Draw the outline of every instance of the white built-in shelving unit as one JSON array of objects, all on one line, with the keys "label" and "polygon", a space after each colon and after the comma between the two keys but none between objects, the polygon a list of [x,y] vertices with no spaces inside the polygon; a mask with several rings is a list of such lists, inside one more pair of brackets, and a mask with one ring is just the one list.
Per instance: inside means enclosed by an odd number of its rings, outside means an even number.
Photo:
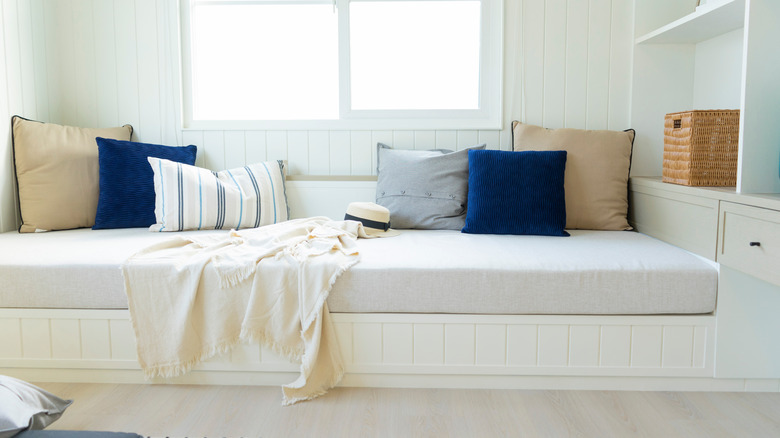
[{"label": "white built-in shelving unit", "polygon": [[635,40],[632,103],[632,124],[637,130],[637,140],[635,146],[634,175],[659,176],[662,170],[663,132],[663,117],[667,113],[697,109],[741,109],[737,193],[780,193],[780,51],[776,48],[780,37],[780,0],[711,0],[698,8],[694,0],[635,0]]},{"label": "white built-in shelving unit", "polygon": [[[780,302],[780,280],[776,273],[780,257],[780,53],[776,45],[780,40],[780,0],[711,0],[696,9],[696,0],[635,0],[635,31],[632,94],[632,122],[637,131],[634,153],[633,175],[657,178],[632,178],[632,222],[637,230],[719,262],[715,377],[769,379],[780,378],[780,350],[775,339],[780,327],[776,312]],[[663,143],[663,120],[665,114],[694,109],[741,109],[737,184],[736,188],[701,188],[661,183]]]}]

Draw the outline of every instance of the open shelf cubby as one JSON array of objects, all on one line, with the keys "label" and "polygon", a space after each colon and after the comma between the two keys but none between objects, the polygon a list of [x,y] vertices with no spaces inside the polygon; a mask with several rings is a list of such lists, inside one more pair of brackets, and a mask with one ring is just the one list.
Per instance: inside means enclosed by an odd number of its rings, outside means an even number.
[{"label": "open shelf cubby", "polygon": [[635,0],[635,36],[632,95],[632,123],[637,132],[634,153],[634,176],[660,176],[662,168],[664,114],[692,110],[740,109],[739,155],[736,193],[780,193],[780,81],[780,51],[775,47],[780,38],[780,0],[711,0],[698,8],[695,1],[665,0]]}]

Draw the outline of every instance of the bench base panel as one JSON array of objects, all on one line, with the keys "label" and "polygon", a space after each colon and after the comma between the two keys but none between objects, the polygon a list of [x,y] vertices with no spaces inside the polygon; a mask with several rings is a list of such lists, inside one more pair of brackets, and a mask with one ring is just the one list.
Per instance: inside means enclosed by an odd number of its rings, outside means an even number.
[{"label": "bench base panel", "polygon": [[[777,388],[777,381],[747,384],[743,379],[714,379],[715,315],[644,315],[632,316],[385,314],[333,314],[333,318],[347,370],[343,385],[352,386],[585,389],[671,389],[744,390],[747,386]],[[0,309],[0,373],[36,381],[60,381],[138,383],[144,382],[136,357],[134,340],[127,310],[41,309]],[[294,380],[299,367],[256,345],[242,345],[223,355],[202,363],[193,372],[175,379],[154,379],[149,383],[226,384],[276,385]]]}]

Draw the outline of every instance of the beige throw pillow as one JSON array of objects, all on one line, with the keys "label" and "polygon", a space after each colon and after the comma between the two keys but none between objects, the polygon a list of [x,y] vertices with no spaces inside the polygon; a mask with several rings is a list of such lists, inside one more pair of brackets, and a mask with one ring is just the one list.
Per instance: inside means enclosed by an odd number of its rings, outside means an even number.
[{"label": "beige throw pillow", "polygon": [[563,129],[547,129],[537,126],[513,122],[513,143],[515,151],[528,151],[563,150],[567,151],[567,159],[564,186],[566,203],[567,229],[618,230],[631,230],[627,221],[628,201],[628,182],[634,134],[633,130],[622,131]]},{"label": "beige throw pillow", "polygon": [[12,120],[14,157],[22,222],[19,232],[31,232],[91,227],[94,223],[99,193],[99,173],[97,137],[101,137],[129,141],[133,130],[131,126],[101,129],[80,128],[32,121],[14,115]]}]

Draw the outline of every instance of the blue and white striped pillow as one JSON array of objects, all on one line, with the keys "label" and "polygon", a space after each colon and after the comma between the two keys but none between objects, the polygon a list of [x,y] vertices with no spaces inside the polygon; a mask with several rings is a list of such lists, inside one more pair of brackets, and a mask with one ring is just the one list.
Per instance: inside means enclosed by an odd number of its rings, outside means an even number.
[{"label": "blue and white striped pillow", "polygon": [[217,172],[150,156],[148,160],[154,172],[155,204],[156,223],[150,227],[150,231],[181,231],[185,230],[253,228],[285,221],[289,218],[285,187],[285,169],[282,161],[272,161],[257,163],[234,169]]}]

